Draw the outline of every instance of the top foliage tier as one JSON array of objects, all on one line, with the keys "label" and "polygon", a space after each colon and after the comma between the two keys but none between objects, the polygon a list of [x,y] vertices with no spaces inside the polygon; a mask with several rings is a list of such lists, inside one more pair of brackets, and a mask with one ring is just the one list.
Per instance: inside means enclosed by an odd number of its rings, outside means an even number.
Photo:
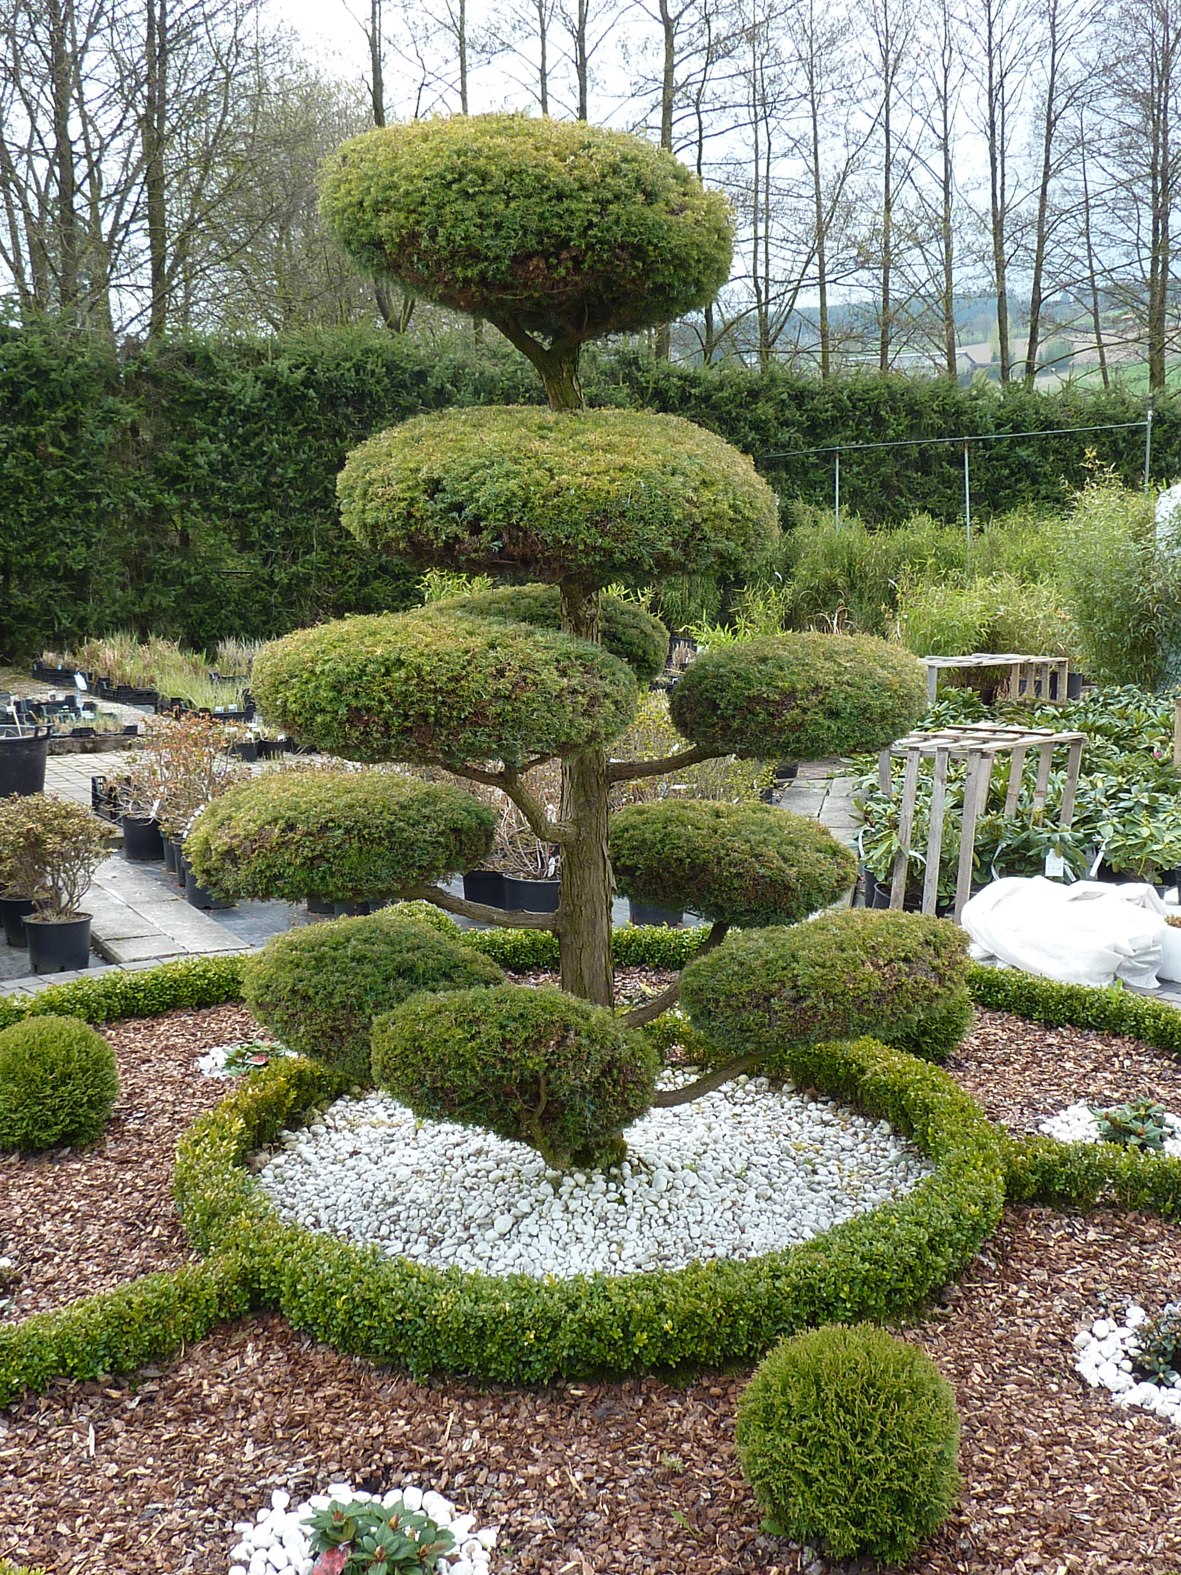
[{"label": "top foliage tier", "polygon": [[732,243],[729,209],[721,194],[705,192],[696,176],[676,159],[640,138],[587,125],[501,114],[421,121],[373,130],[347,142],[326,169],[322,202],[324,216],[344,248],[368,270],[396,278],[405,288],[445,306],[549,339],[582,343],[606,334],[666,322],[707,304],[728,277]]}]

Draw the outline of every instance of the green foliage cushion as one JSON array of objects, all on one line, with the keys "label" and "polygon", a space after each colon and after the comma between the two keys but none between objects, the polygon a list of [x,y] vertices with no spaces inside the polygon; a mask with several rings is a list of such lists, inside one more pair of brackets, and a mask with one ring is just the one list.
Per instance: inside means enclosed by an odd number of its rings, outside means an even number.
[{"label": "green foliage cushion", "polygon": [[926,1353],[870,1324],[855,1326],[829,1325],[793,1336],[779,1345],[761,1364],[739,1400],[736,1437],[741,1464],[761,1508],[787,1536],[800,1543],[819,1543],[830,1558],[849,1559],[867,1555],[884,1562],[902,1562],[947,1519],[958,1499],[960,1486],[957,1464],[959,1421],[952,1389]]},{"label": "green foliage cushion", "polygon": [[633,900],[676,909],[687,908],[714,922],[747,926],[791,924],[834,902],[850,889],[856,877],[856,859],[851,851],[817,823],[762,803],[728,804],[709,801],[661,800],[623,808],[610,821],[610,853],[618,891]]},{"label": "green foliage cushion", "polygon": [[460,788],[423,782],[386,771],[340,772],[312,770],[271,773],[239,784],[203,809],[184,847],[198,881],[212,889],[237,897],[281,899],[297,903],[308,897],[338,901],[380,898],[472,868],[491,850],[495,828],[494,813]]},{"label": "green foliage cushion", "polygon": [[802,761],[883,748],[910,730],[927,708],[925,671],[912,654],[869,636],[798,633],[739,642],[699,657],[670,694],[670,712],[676,728],[693,743],[740,755]]},{"label": "green foliage cushion", "polygon": [[451,761],[501,760],[516,766],[532,755],[563,754],[610,741],[628,725],[636,705],[636,681],[627,665],[586,640],[525,625],[438,612],[429,606],[407,613],[344,620],[298,631],[262,650],[252,670],[252,689],[268,721],[332,754],[358,760]]},{"label": "green foliage cushion", "polygon": [[650,1108],[658,1058],[641,1036],[621,1028],[611,1013],[551,987],[504,986],[494,989],[419,996],[373,1024],[372,1064],[375,1081],[422,1117],[486,1128],[499,1136],[533,1146],[554,1168],[608,1163],[622,1156],[621,1130]]},{"label": "green foliage cushion", "polygon": [[[639,683],[648,683],[663,671],[668,657],[669,634],[663,623],[638,605],[612,596],[603,596],[601,603],[603,648],[627,663],[632,669]],[[560,589],[555,585],[524,585],[499,587],[436,605],[451,607],[483,617],[500,618],[554,630],[561,629]]]},{"label": "green foliage cushion", "polygon": [[418,121],[371,131],[348,141],[329,164],[324,179],[321,211],[340,244],[368,271],[395,277],[403,286],[443,305],[493,320],[510,315],[530,332],[590,339],[605,333],[671,321],[710,302],[729,276],[732,225],[724,197],[703,191],[698,178],[670,154],[637,137],[578,123],[494,114]]},{"label": "green foliage cushion", "polygon": [[967,935],[951,921],[887,910],[845,909],[793,927],[753,930],[730,936],[718,949],[691,962],[681,977],[681,999],[694,1027],[722,1049],[772,1058],[789,1047],[867,1035],[932,1060],[943,1060],[972,1020],[968,989]]},{"label": "green foliage cushion", "polygon": [[644,581],[688,573],[746,574],[778,540],[778,500],[747,457],[717,436],[678,417],[613,408],[559,412],[521,406],[446,410],[411,420],[374,437],[351,452],[338,482],[344,524],[365,546],[402,556],[424,567],[449,567],[468,572],[522,572],[547,581],[574,573],[582,582]]},{"label": "green foliage cushion", "polygon": [[394,908],[368,916],[337,919],[289,931],[272,939],[245,967],[243,997],[252,1014],[292,1049],[320,1061],[362,1083],[370,1082],[369,1055],[372,1020],[420,991],[472,990],[501,983],[504,975],[492,960]]},{"label": "green foliage cushion", "polygon": [[76,1018],[47,1015],[28,1018],[0,1031],[0,1149],[18,1149],[32,1152],[60,1146],[88,1144],[101,1136],[120,1087],[111,1045],[87,1024]]}]

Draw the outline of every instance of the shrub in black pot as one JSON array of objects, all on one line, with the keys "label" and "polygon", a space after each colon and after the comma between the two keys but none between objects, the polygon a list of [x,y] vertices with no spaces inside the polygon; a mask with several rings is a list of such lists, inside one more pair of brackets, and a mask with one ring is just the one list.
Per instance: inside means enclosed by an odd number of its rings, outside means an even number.
[{"label": "shrub in black pot", "polygon": [[24,921],[33,972],[49,973],[87,968],[90,952],[90,915],[81,911],[81,904],[95,871],[109,851],[110,828],[85,807],[42,794],[6,800],[0,808],[0,843],[5,849],[5,882],[31,895],[35,909]]}]

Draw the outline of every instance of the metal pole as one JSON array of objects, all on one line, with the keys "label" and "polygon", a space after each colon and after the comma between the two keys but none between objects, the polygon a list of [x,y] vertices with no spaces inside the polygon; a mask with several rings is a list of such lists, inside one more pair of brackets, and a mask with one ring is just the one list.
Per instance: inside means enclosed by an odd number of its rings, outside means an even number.
[{"label": "metal pole", "polygon": [[840,530],[840,450],[835,453],[834,474],[834,522],[836,533]]},{"label": "metal pole", "polygon": [[1149,490],[1150,484],[1153,416],[1154,414],[1153,397],[1150,393],[1147,401],[1146,414],[1145,452],[1144,473],[1144,490],[1146,494]]},{"label": "metal pole", "polygon": [[969,461],[969,445],[965,443],[963,449],[963,474],[964,508],[965,525],[967,541],[971,542],[972,533],[971,528],[971,507]]}]

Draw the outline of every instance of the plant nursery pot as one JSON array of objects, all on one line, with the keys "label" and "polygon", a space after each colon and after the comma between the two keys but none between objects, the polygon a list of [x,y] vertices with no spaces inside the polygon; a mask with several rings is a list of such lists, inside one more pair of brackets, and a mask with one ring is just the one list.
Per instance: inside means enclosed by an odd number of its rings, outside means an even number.
[{"label": "plant nursery pot", "polygon": [[183,839],[171,839],[173,848],[174,858],[173,868],[178,886],[181,890],[185,890],[186,870],[186,863],[183,852]]},{"label": "plant nursery pot", "polygon": [[476,869],[463,874],[463,892],[466,900],[502,909],[509,907],[505,891],[505,877],[501,871]]},{"label": "plant nursery pot", "polygon": [[233,746],[232,753],[244,762],[249,763],[255,763],[259,758],[259,748],[257,742],[253,740],[239,742]]},{"label": "plant nursery pot", "polygon": [[34,906],[32,899],[19,897],[0,897],[0,920],[3,924],[6,941],[8,945],[18,948],[27,948],[28,942],[24,921],[25,917],[33,912]]},{"label": "plant nursery pot", "polygon": [[559,905],[560,879],[527,879],[504,875],[505,905],[507,910],[541,913],[551,913],[556,911]]},{"label": "plant nursery pot", "polygon": [[164,845],[158,821],[125,814],[121,819],[124,838],[124,858],[133,862],[156,862],[164,859]]},{"label": "plant nursery pot", "polygon": [[177,850],[176,845],[170,838],[162,834],[161,838],[163,849],[163,858],[165,870],[175,875]]},{"label": "plant nursery pot", "polygon": [[629,899],[629,921],[634,925],[669,927],[682,927],[684,915],[682,910],[672,910],[659,906],[639,903]]},{"label": "plant nursery pot", "polygon": [[16,795],[27,796],[44,792],[49,740],[49,730],[35,727],[31,730],[7,728],[0,731],[0,798]]},{"label": "plant nursery pot", "polygon": [[306,909],[309,914],[327,916],[333,916],[335,912],[335,903],[309,897],[306,900]]},{"label": "plant nursery pot", "polygon": [[31,966],[36,974],[50,974],[87,969],[90,962],[91,915],[87,914],[71,920],[60,921],[29,916],[24,920]]},{"label": "plant nursery pot", "polygon": [[232,900],[215,897],[209,890],[198,883],[186,861],[185,894],[189,903],[195,907],[208,910],[223,910],[235,906]]},{"label": "plant nursery pot", "polygon": [[371,904],[367,902],[339,902],[331,905],[332,911],[335,917],[367,916],[371,911]]}]

